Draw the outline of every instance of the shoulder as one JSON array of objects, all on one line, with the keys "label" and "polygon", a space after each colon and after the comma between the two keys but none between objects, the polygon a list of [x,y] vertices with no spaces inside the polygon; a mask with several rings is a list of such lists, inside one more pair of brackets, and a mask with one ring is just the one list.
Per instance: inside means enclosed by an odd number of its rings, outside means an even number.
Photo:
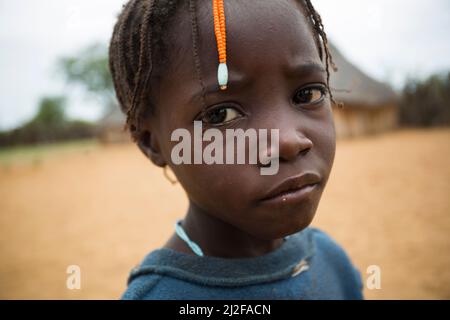
[{"label": "shoulder", "polygon": [[132,300],[155,299],[159,299],[156,296],[152,297],[152,293],[155,293],[154,288],[156,287],[163,277],[163,276],[156,274],[149,274],[130,280],[130,281],[126,290],[122,297],[123,300]]},{"label": "shoulder", "polygon": [[328,260],[334,260],[337,262],[350,263],[350,259],[342,247],[333,239],[329,235],[323,231],[317,228],[309,228],[310,236],[314,243],[317,252],[316,253],[321,255]]},{"label": "shoulder", "polygon": [[210,287],[199,285],[187,279],[184,279],[167,274],[161,273],[157,270],[148,271],[144,269],[141,269],[136,277],[131,277],[126,290],[121,299],[124,300],[173,300],[196,299],[209,299],[209,296],[214,293]]},{"label": "shoulder", "polygon": [[170,250],[156,250],[149,253],[140,264],[131,270],[127,283],[127,289],[120,299],[127,300],[159,300],[186,299],[188,293],[197,289],[194,284],[186,280],[186,273],[180,268],[179,264],[185,265],[185,262],[180,260],[180,255]]},{"label": "shoulder", "polygon": [[157,291],[154,289],[159,286],[164,279],[164,276],[158,272],[158,268],[153,267],[159,263],[157,263],[158,259],[158,249],[147,254],[141,263],[133,268],[129,274],[127,282],[127,288],[125,292],[122,296],[122,300],[135,300],[154,299],[158,299],[158,296],[153,296]]},{"label": "shoulder", "polygon": [[173,278],[166,275],[164,271],[171,268],[169,261],[161,261],[161,257],[160,250],[156,250],[149,253],[140,264],[132,269],[129,275],[127,283],[127,288],[125,292],[122,296],[122,300],[153,300],[170,299],[175,296],[175,293],[180,291],[180,284]]},{"label": "shoulder", "polygon": [[343,248],[327,234],[321,230],[316,228],[309,228],[309,231],[314,244],[315,251],[314,258],[317,269],[321,270],[322,274],[326,274],[333,278],[329,280],[340,284],[341,288],[352,298],[362,298],[363,285],[360,272],[358,270],[353,264],[351,260]]}]

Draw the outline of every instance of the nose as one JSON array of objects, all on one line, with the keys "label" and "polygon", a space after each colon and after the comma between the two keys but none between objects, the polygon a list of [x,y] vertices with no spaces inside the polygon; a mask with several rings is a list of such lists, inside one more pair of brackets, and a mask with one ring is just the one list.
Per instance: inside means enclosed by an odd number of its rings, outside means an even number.
[{"label": "nose", "polygon": [[[299,157],[306,156],[314,146],[313,142],[310,138],[308,132],[312,125],[311,121],[306,118],[289,104],[287,104],[284,98],[278,100],[278,96],[268,97],[266,102],[269,106],[266,108],[268,112],[260,114],[259,123],[261,127],[269,129],[270,133],[275,128],[278,132],[277,136],[278,143],[272,144],[272,141],[266,150],[260,150],[269,158],[278,158],[279,162],[287,162],[294,161]],[[261,164],[265,166],[266,162]]]},{"label": "nose", "polygon": [[272,132],[269,146],[267,145],[262,154],[266,161],[259,164],[263,167],[270,165],[269,159],[277,157],[280,162],[286,162],[295,161],[300,156],[304,156],[313,148],[313,144],[312,140],[308,138],[298,126],[290,126],[286,125],[281,128],[277,128],[278,132],[277,137],[278,143],[273,143],[274,136]]},{"label": "nose", "polygon": [[297,157],[306,155],[313,147],[313,142],[300,131],[295,128],[286,129],[281,128],[279,132],[279,156],[280,162],[283,161],[287,162],[295,160]]}]

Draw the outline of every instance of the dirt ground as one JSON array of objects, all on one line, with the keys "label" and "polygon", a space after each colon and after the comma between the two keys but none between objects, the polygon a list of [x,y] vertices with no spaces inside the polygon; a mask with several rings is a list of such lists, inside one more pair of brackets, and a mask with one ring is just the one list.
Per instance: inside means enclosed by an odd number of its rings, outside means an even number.
[{"label": "dirt ground", "polygon": [[[187,205],[184,193],[179,186],[172,186],[163,176],[162,171],[149,163],[134,145],[120,145],[94,148],[57,155],[38,161],[0,166],[0,298],[37,299],[61,298],[66,299],[118,299],[125,288],[128,272],[148,252],[163,244],[172,231],[175,219],[181,217]],[[371,299],[450,298],[450,129],[431,130],[404,130],[371,137],[339,141],[334,168],[313,224],[328,232],[345,248],[366,280],[368,265],[378,265],[381,269],[381,290],[365,290],[365,297]],[[66,286],[66,270],[69,265],[78,265],[81,269],[81,290],[68,290]]]}]

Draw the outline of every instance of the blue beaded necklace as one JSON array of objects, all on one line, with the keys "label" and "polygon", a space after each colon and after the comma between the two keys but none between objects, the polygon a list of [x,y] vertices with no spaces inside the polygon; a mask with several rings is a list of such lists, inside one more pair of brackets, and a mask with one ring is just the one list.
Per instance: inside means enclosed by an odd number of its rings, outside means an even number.
[{"label": "blue beaded necklace", "polygon": [[[187,244],[196,255],[202,257],[204,256],[203,252],[199,246],[199,245],[194,242],[190,239],[181,225],[182,220],[181,219],[176,222],[175,227],[175,231],[178,236]],[[285,242],[290,236],[286,236],[287,237],[283,237]]]},{"label": "blue beaded necklace", "polygon": [[203,252],[199,246],[188,237],[188,236],[181,225],[182,220],[178,220],[175,225],[175,230],[177,234],[182,240],[186,242],[186,243],[196,255],[203,257],[204,256]]}]

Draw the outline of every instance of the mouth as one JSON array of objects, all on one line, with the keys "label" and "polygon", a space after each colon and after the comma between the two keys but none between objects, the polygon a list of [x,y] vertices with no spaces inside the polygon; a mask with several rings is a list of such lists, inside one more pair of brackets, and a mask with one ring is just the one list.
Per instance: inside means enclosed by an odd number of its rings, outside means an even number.
[{"label": "mouth", "polygon": [[269,190],[266,194],[261,200],[261,202],[266,203],[290,203],[303,201],[312,195],[313,192],[318,189],[318,186],[321,180],[321,176],[316,173],[312,172],[307,172],[300,175],[288,178],[277,185],[273,188]]}]

